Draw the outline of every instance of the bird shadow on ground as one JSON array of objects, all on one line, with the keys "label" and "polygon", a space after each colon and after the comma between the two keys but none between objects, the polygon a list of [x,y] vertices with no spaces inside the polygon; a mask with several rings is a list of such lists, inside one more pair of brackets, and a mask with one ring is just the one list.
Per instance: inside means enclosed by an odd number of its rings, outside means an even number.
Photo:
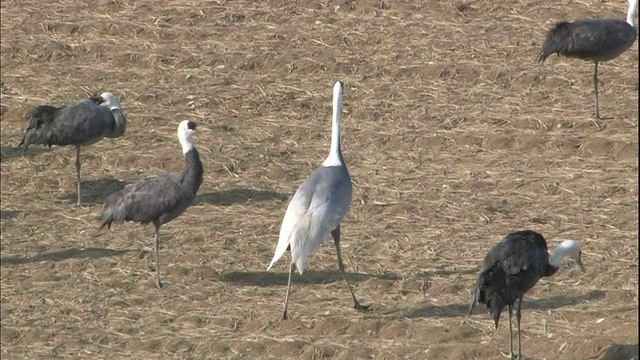
[{"label": "bird shadow on ground", "polygon": [[[264,287],[269,286],[287,286],[289,273],[280,273],[265,271],[244,272],[242,271],[233,271],[221,275],[220,281],[236,283],[246,285],[260,286]],[[339,281],[343,281],[343,277],[341,271],[309,271],[301,275],[294,273],[292,279],[292,283],[301,284],[327,284]],[[384,280],[401,280],[400,276],[391,273],[379,274],[351,273],[347,273],[347,277],[350,282],[362,282],[372,278]]]},{"label": "bird shadow on ground", "polygon": [[[103,203],[109,195],[124,188],[129,183],[114,179],[103,179],[99,180],[81,181],[81,187],[82,203],[83,205],[90,204],[99,204]],[[72,191],[62,196],[60,199],[66,201],[75,203],[77,200],[77,191]]]},{"label": "bird shadow on ground", "polygon": [[[387,315],[396,318],[424,318],[441,317],[445,318],[458,317],[466,317],[468,313],[470,302],[465,304],[435,305],[428,305],[415,309],[395,311]],[[555,309],[567,306],[603,298],[605,295],[605,291],[593,290],[585,294],[577,296],[556,296],[548,298],[529,300],[525,297],[522,303],[522,310],[534,309],[538,310],[551,309]],[[474,309],[474,314],[486,313],[486,308],[482,305],[477,305]]]},{"label": "bird shadow on ground", "polygon": [[216,192],[208,193],[196,196],[193,204],[210,204],[224,206],[229,206],[237,203],[265,201],[274,199],[279,200],[287,200],[290,195],[269,190],[262,190],[238,188],[239,189],[232,189]]},{"label": "bird shadow on ground", "polygon": [[616,360],[623,359],[627,360],[639,359],[639,344],[614,344],[609,345],[604,353],[593,359],[604,360]]},{"label": "bird shadow on ground", "polygon": [[97,259],[101,258],[119,256],[129,252],[136,251],[128,249],[118,250],[103,248],[86,248],[82,249],[74,248],[67,249],[58,251],[42,253],[31,257],[9,256],[4,256],[0,257],[0,266],[13,265],[19,265],[37,262],[52,261],[56,262],[71,259]]},{"label": "bird shadow on ground", "polygon": [[450,269],[442,269],[426,270],[418,271],[415,278],[422,279],[435,276],[441,276],[462,275],[466,275],[478,273],[480,269],[478,266],[473,268],[459,269],[454,268]]},{"label": "bird shadow on ground", "polygon": [[0,212],[0,219],[5,220],[11,219],[15,217],[19,214],[21,213],[21,211],[11,210],[1,209]]},{"label": "bird shadow on ground", "polygon": [[42,146],[35,146],[29,147],[27,151],[23,152],[22,148],[7,146],[2,146],[0,149],[0,163],[4,163],[6,161],[15,158],[23,156],[28,157],[37,155],[46,152],[50,152],[52,149]]}]

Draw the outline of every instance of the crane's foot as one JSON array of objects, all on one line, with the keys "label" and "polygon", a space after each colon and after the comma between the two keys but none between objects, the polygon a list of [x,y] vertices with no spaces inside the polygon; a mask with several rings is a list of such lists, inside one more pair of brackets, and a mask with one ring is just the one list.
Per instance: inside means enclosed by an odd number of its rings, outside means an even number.
[{"label": "crane's foot", "polygon": [[157,281],[156,279],[156,284],[157,288],[161,290],[161,288],[162,290],[164,286],[162,282],[160,282],[162,281],[158,279]]},{"label": "crane's foot", "polygon": [[287,312],[285,310],[282,315],[282,319],[281,317],[282,320],[287,320],[288,318]]},{"label": "crane's foot", "polygon": [[500,353],[506,358],[512,360],[521,360],[524,358],[517,356],[519,355],[515,353],[511,353],[503,352],[501,351]]},{"label": "crane's foot", "polygon": [[371,304],[367,305],[363,305],[358,302],[355,302],[353,308],[359,311],[364,311],[368,310],[371,306]]},{"label": "crane's foot", "polygon": [[611,120],[613,118],[611,117],[603,117],[597,114],[596,115],[592,120],[596,126],[600,129],[604,129],[605,128],[607,124],[607,120]]}]

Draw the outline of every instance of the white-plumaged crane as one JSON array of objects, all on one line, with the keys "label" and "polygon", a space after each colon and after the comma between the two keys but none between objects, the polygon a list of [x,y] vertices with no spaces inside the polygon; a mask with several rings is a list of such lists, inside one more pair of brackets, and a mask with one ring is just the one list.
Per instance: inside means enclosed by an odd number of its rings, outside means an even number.
[{"label": "white-plumaged crane", "polygon": [[340,225],[350,206],[352,195],[352,186],[351,179],[341,152],[340,136],[343,84],[337,81],[333,89],[333,112],[331,145],[329,155],[320,167],[315,170],[303,183],[298,189],[289,204],[283,219],[276,249],[268,270],[280,259],[288,248],[291,252],[291,262],[282,318],[287,320],[287,309],[291,284],[291,278],[295,267],[301,275],[303,273],[306,258],[324,242],[332,236],[336,247],[338,265],[351,294],[356,309],[363,310],[370,308],[359,303],[346,275],[340,249]]}]

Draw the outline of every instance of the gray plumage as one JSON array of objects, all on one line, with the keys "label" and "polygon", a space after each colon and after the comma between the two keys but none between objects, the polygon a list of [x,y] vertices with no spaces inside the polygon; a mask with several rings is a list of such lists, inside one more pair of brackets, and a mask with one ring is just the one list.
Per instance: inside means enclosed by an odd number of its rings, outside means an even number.
[{"label": "gray plumage", "polygon": [[566,240],[557,247],[554,253],[554,257],[550,263],[546,240],[542,235],[534,231],[526,230],[509,234],[489,251],[485,257],[473,294],[469,314],[470,316],[476,303],[485,305],[493,317],[496,329],[497,329],[501,312],[507,306],[509,317],[509,329],[510,355],[514,358],[511,325],[513,305],[518,302],[516,309],[518,340],[518,358],[521,358],[520,330],[521,306],[523,296],[536,285],[541,278],[551,276],[558,271],[561,259],[565,256],[570,256],[577,260],[582,268],[581,253],[579,246],[573,240]]},{"label": "gray plumage", "polygon": [[619,19],[584,19],[573,22],[559,21],[546,35],[539,57],[539,62],[544,62],[550,55],[555,54],[594,62],[594,71],[593,78],[596,106],[596,117],[599,125],[603,125],[603,119],[599,114],[598,83],[597,73],[598,71],[598,63],[611,60],[616,58],[631,47],[635,41],[637,36],[634,20],[637,9],[637,0],[630,0],[627,21]]},{"label": "gray plumage", "polygon": [[174,219],[183,213],[192,203],[203,180],[203,167],[197,150],[193,144],[192,136],[197,126],[194,122],[186,120],[179,125],[179,137],[182,144],[185,158],[185,167],[183,172],[152,176],[126,186],[121,190],[108,196],[101,219],[100,229],[106,226],[109,230],[112,223],[122,223],[126,221],[132,221],[144,224],[153,223],[155,230],[154,240],[156,261],[156,282],[158,289],[162,287],[159,274],[159,232],[160,226]]},{"label": "gray plumage", "polygon": [[292,260],[301,275],[306,264],[306,258],[318,248],[330,233],[338,227],[348,211],[352,197],[352,182],[345,163],[341,166],[321,166],[314,170],[298,189],[291,200],[283,221],[282,234],[290,234],[289,240],[293,243]]},{"label": "gray plumage", "polygon": [[324,242],[332,237],[336,248],[338,265],[351,294],[356,309],[363,310],[370,307],[359,303],[346,276],[340,248],[340,225],[350,206],[352,195],[352,182],[341,152],[340,139],[340,129],[342,102],[342,82],[335,82],[333,93],[333,111],[331,149],[328,156],[321,167],[314,170],[298,189],[288,205],[282,223],[278,241],[274,255],[268,269],[272,267],[284,254],[287,250],[291,251],[291,260],[287,288],[284,302],[282,319],[287,319],[287,309],[293,271],[296,267],[299,273],[303,274],[306,258]]},{"label": "gray plumage", "polygon": [[80,147],[94,144],[104,138],[116,138],[125,134],[127,122],[117,98],[112,93],[104,93],[99,96],[82,100],[58,107],[47,105],[38,106],[32,109],[27,115],[28,125],[24,136],[18,145],[26,151],[30,145],[42,145],[50,147],[53,145],[64,146],[72,145],[76,147],[77,205],[81,206],[80,175],[81,168],[80,155]]}]

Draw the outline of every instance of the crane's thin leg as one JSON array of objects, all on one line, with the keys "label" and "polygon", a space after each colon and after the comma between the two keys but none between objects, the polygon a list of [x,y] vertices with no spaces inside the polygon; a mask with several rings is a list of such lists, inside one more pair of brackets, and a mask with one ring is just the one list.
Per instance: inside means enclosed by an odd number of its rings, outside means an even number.
[{"label": "crane's thin leg", "polygon": [[331,232],[335,245],[337,252],[337,257],[339,269],[341,270],[344,279],[348,287],[353,299],[354,303],[354,308],[358,310],[367,310],[371,305],[361,305],[358,301],[352,288],[347,278],[344,266],[342,259],[340,247],[340,225],[336,229]]},{"label": "crane's thin leg", "polygon": [[600,116],[599,109],[599,104],[598,83],[598,62],[595,62],[593,78],[594,88],[595,94],[596,116],[596,125],[601,128],[605,126],[605,118]]},{"label": "crane's thin leg", "polygon": [[160,226],[154,224],[155,228],[154,244],[155,248],[155,254],[156,276],[156,284],[159,289],[162,289],[163,286],[160,279],[160,274],[159,253],[159,230]]},{"label": "crane's thin leg", "polygon": [[290,292],[292,275],[294,270],[295,264],[293,261],[290,266],[289,274],[286,293],[284,302],[282,319],[284,320],[288,319],[287,312],[289,297]]},{"label": "crane's thin leg", "polygon": [[509,329],[509,333],[510,353],[510,358],[513,359],[515,358],[513,350],[512,325],[512,305],[508,305],[508,315]]},{"label": "crane's thin leg", "polygon": [[77,183],[77,206],[80,207],[81,205],[81,189],[80,174],[81,170],[80,153],[80,146],[76,146],[76,163]]},{"label": "crane's thin leg", "polygon": [[519,298],[517,307],[516,312],[517,327],[518,343],[518,355],[517,359],[522,359],[521,348],[521,308],[522,298]]}]

